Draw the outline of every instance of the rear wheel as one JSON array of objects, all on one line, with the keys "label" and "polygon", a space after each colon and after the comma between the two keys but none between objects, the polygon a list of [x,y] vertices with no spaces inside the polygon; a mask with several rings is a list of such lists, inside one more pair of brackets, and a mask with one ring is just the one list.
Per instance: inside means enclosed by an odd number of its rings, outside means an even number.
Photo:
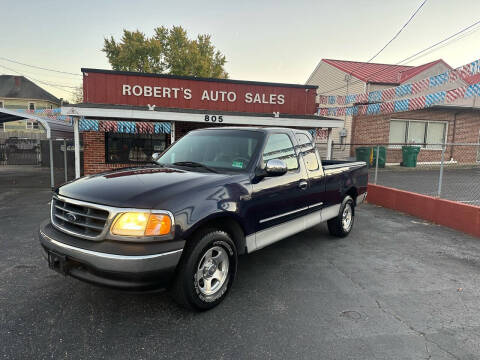
[{"label": "rear wheel", "polygon": [[338,216],[332,219],[327,221],[328,228],[331,235],[339,237],[346,237],[351,231],[353,227],[354,221],[354,202],[351,196],[346,196],[342,202]]},{"label": "rear wheel", "polygon": [[235,277],[237,265],[237,253],[235,245],[231,238],[226,232],[210,229],[201,232],[190,241],[187,245],[181,261],[179,267],[172,290],[174,298],[181,305],[199,310],[207,310],[212,308],[219,304],[225,298],[233,283]]}]

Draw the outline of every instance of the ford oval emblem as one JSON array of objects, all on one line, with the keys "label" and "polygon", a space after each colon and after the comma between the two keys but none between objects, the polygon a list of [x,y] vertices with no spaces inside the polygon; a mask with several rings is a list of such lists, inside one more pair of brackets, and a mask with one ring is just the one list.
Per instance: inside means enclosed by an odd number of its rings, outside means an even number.
[{"label": "ford oval emblem", "polygon": [[76,222],[77,220],[77,218],[75,214],[69,212],[65,214],[66,219],[71,222]]}]

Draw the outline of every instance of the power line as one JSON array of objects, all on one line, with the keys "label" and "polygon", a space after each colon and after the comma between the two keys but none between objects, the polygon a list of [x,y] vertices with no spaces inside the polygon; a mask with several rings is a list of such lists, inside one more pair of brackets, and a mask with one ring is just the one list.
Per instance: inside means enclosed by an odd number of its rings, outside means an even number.
[{"label": "power line", "polygon": [[420,54],[429,50],[445,42],[466,31],[479,24],[480,24],[480,20],[473,24],[454,34],[438,42],[415,54],[410,56],[403,60],[399,63],[398,64],[405,62],[415,57]]},{"label": "power line", "polygon": [[13,69],[7,67],[3,65],[0,65],[0,67],[1,67],[8,70],[8,71],[12,71],[31,80],[41,83],[45,85],[50,86],[57,89],[58,90],[67,92],[73,94],[71,95],[75,95],[75,93],[69,90],[63,89],[59,87],[77,88],[76,87],[63,85],[57,84],[53,84],[34,78],[30,76],[27,76]]},{"label": "power line", "polygon": [[3,60],[17,64],[33,68],[39,69],[41,70],[54,72],[64,74],[78,76],[82,76],[81,74],[68,72],[52,69],[41,67],[24,63],[14,60],[3,57],[0,57],[1,60]]},{"label": "power line", "polygon": [[[399,65],[413,59],[413,58],[442,44],[447,41],[448,41],[457,36],[471,29],[477,25],[480,24],[480,20],[476,22],[438,42],[400,61],[392,65]],[[391,65],[387,65],[378,71],[369,74],[369,76],[376,75],[381,73],[390,68]],[[347,86],[343,84],[343,86],[329,90],[323,92],[318,95],[321,95],[334,91],[343,89]],[[352,85],[364,81],[359,79],[352,82],[348,85]],[[462,38],[458,38],[450,42],[452,43]],[[474,29],[477,30],[479,29]]]},{"label": "power line", "polygon": [[394,41],[413,19],[425,4],[428,0],[424,0],[416,10],[407,21],[393,37],[390,41],[388,41],[386,45],[381,48],[376,54],[367,61],[367,63],[369,63],[379,55],[390,43]]},{"label": "power line", "polygon": [[471,35],[480,29],[480,27],[478,27],[473,29],[468,32],[464,33],[460,36],[458,38],[452,39],[448,42],[444,43],[440,45],[436,48],[431,49],[427,52],[418,56],[418,57],[409,60],[404,63],[404,64],[408,64],[419,59],[432,53],[451,44],[452,43],[462,39]]}]

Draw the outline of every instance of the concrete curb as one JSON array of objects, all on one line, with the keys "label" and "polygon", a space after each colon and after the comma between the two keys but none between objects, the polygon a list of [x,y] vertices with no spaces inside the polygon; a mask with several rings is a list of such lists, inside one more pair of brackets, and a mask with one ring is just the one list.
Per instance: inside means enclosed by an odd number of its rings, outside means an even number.
[{"label": "concrete curb", "polygon": [[367,202],[391,209],[400,211],[429,221],[434,223],[455,229],[480,238],[480,207],[461,203],[396,189],[378,185],[368,184],[368,189]]}]

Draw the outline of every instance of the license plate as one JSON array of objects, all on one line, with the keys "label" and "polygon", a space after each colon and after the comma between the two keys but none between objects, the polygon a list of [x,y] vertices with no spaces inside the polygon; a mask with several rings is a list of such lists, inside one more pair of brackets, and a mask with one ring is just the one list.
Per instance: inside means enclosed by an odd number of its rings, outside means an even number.
[{"label": "license plate", "polygon": [[48,251],[48,263],[50,268],[64,275],[66,275],[68,271],[67,264],[67,260],[65,255],[59,254],[52,251]]}]

